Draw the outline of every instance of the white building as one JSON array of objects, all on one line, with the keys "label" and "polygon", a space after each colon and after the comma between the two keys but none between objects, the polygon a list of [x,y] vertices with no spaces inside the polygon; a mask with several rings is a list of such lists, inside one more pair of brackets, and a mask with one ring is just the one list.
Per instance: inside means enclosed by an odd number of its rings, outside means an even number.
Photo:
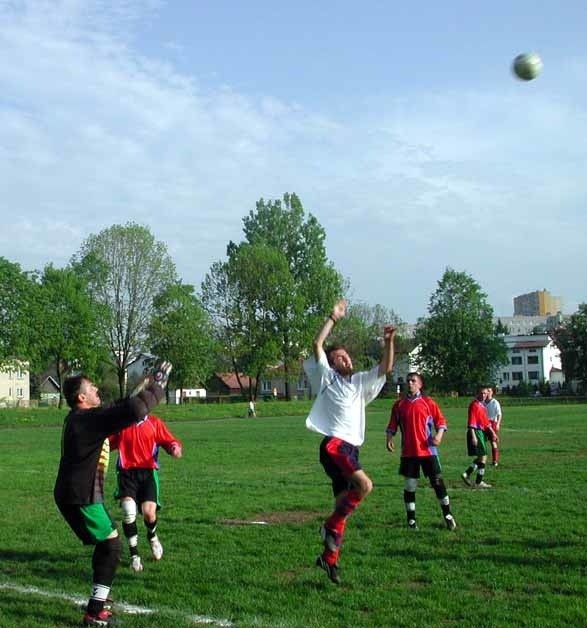
[{"label": "white building", "polygon": [[28,363],[21,362],[11,367],[8,367],[4,370],[0,370],[0,406],[28,406],[30,403],[30,374],[28,368]]},{"label": "white building", "polygon": [[561,378],[562,368],[560,352],[549,335],[545,334],[534,334],[532,335],[508,335],[503,337],[507,348],[507,364],[500,367],[497,377],[497,382],[501,388],[516,387],[523,381],[532,385],[537,385],[542,381],[559,384]]}]

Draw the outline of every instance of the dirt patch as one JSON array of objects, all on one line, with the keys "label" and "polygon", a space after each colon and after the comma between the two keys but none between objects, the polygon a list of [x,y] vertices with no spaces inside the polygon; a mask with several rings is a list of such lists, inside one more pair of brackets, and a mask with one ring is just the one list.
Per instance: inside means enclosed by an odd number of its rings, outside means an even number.
[{"label": "dirt patch", "polygon": [[314,511],[296,510],[294,511],[270,512],[259,513],[254,515],[247,519],[226,519],[220,520],[220,523],[226,525],[271,525],[289,523],[305,523],[320,518],[324,513]]}]

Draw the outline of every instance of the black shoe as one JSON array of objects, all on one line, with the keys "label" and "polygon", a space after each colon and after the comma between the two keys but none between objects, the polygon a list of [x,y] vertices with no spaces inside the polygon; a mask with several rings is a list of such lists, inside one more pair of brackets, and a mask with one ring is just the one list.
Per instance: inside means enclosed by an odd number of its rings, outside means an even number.
[{"label": "black shoe", "polygon": [[417,523],[415,519],[409,519],[408,522],[408,528],[411,530],[418,530],[418,528]]},{"label": "black shoe", "polygon": [[111,626],[115,624],[112,614],[109,610],[103,609],[96,615],[91,615],[88,613],[86,613],[83,619],[83,626],[94,626],[107,627]]},{"label": "black shoe", "polygon": [[318,556],[315,565],[325,570],[329,578],[333,583],[337,584],[341,584],[341,580],[338,574],[338,564],[331,565],[326,562],[322,556]]}]

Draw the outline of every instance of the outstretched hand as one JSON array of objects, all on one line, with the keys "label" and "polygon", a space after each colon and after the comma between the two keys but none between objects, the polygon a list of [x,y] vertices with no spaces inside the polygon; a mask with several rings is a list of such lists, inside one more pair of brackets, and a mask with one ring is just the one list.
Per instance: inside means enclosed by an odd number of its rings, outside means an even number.
[{"label": "outstretched hand", "polygon": [[397,330],[393,325],[386,325],[384,328],[383,332],[383,336],[384,342],[392,342],[396,334]]},{"label": "outstretched hand", "polygon": [[331,315],[334,320],[337,321],[345,317],[348,303],[345,299],[341,299],[337,301],[333,307],[332,313]]}]

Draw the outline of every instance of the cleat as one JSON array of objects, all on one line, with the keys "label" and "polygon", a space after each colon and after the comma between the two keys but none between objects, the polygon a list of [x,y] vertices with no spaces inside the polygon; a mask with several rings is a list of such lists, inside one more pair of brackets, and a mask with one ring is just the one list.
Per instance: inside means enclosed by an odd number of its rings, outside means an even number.
[{"label": "cleat", "polygon": [[329,565],[322,556],[318,556],[316,561],[316,565],[324,570],[327,574],[329,578],[333,583],[337,584],[341,584],[341,580],[338,574],[338,564]]},{"label": "cleat", "polygon": [[154,538],[149,539],[152,555],[155,560],[161,560],[163,553],[163,548],[157,536],[152,537]]},{"label": "cleat", "polygon": [[[104,603],[103,610],[111,611],[114,603],[112,598],[108,597],[105,601]],[[87,613],[87,604],[83,604],[80,608],[85,612]]]},{"label": "cleat", "polygon": [[334,552],[339,549],[342,540],[340,535],[329,529],[324,526],[322,526],[319,531],[322,540],[325,547]]},{"label": "cleat", "polygon": [[452,530],[456,529],[457,525],[455,520],[451,513],[449,514],[444,517],[447,529],[452,531]]},{"label": "cleat", "polygon": [[493,488],[492,487],[492,485],[487,483],[483,481],[481,481],[475,485],[476,488],[485,489]]},{"label": "cleat", "polygon": [[108,610],[104,608],[95,616],[88,613],[85,614],[83,620],[83,626],[98,626],[107,627],[113,625],[113,618],[112,613]]},{"label": "cleat", "polygon": [[144,568],[139,555],[132,555],[130,561],[130,566],[131,570],[137,573],[143,571]]},{"label": "cleat", "polygon": [[408,520],[408,528],[412,530],[418,530],[418,528],[417,523],[415,519],[412,519]]},{"label": "cleat", "polygon": [[461,476],[462,479],[465,484],[470,487],[472,484],[469,477],[466,473],[467,472],[463,472]]},{"label": "cleat", "polygon": [[498,467],[499,463],[497,462],[493,462],[492,465],[494,467]]}]

